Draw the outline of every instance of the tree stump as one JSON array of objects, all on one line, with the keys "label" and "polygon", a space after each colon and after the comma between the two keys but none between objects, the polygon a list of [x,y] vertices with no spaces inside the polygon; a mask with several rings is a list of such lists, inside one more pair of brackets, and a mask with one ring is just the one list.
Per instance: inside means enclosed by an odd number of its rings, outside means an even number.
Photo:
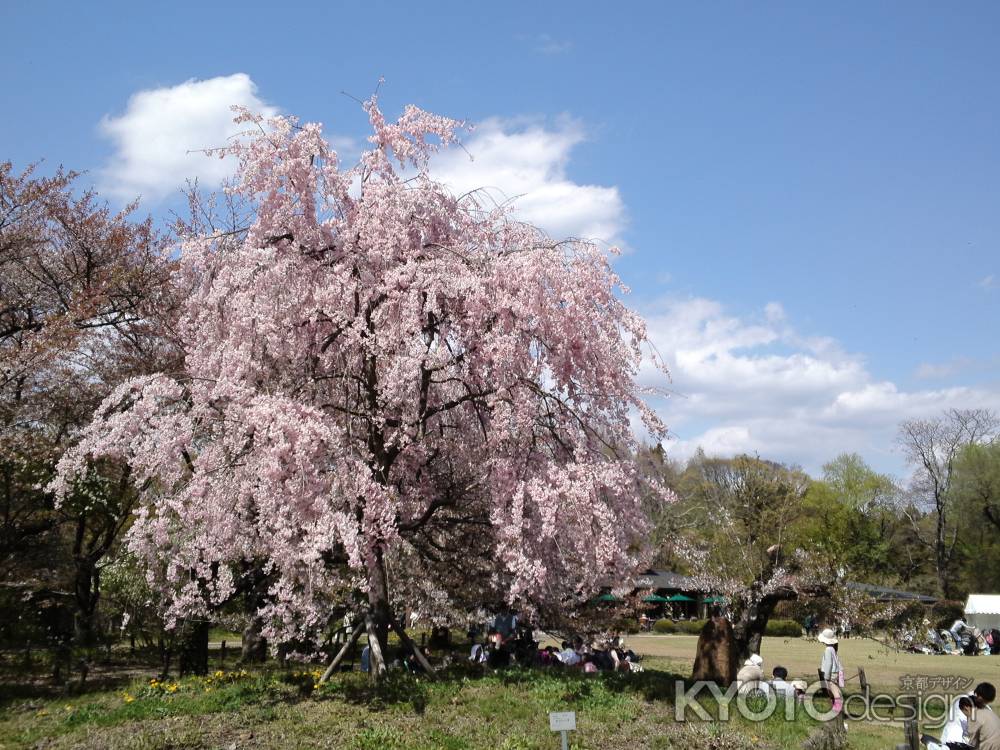
[{"label": "tree stump", "polygon": [[725,688],[732,684],[736,678],[737,668],[737,656],[732,625],[725,617],[714,617],[707,621],[699,636],[692,676],[693,681],[707,681],[714,682]]}]

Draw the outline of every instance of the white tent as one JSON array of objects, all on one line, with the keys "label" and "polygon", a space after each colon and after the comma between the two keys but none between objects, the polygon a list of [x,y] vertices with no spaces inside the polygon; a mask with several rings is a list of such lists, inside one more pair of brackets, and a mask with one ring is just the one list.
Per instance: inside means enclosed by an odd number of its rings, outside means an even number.
[{"label": "white tent", "polygon": [[965,605],[965,614],[967,623],[982,630],[986,630],[994,628],[1000,629],[1000,594],[970,594]]}]

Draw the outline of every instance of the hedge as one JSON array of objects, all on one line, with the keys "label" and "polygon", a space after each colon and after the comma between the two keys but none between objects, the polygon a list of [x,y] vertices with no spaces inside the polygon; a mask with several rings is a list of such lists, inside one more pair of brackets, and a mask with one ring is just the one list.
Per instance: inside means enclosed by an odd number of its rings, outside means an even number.
[{"label": "hedge", "polygon": [[667,619],[662,619],[655,622],[653,628],[656,633],[675,633],[699,635],[706,622],[705,620],[686,620],[674,621]]},{"label": "hedge", "polygon": [[[700,635],[706,620],[683,620],[674,622],[668,619],[662,619],[655,622],[653,628],[654,632],[664,634],[685,634]],[[793,620],[773,620],[768,622],[765,631],[765,636],[778,637],[800,637],[802,633],[801,625]]]},{"label": "hedge", "polygon": [[775,637],[800,637],[803,633],[802,626],[797,622],[793,620],[770,620],[767,624],[765,630],[765,635]]}]

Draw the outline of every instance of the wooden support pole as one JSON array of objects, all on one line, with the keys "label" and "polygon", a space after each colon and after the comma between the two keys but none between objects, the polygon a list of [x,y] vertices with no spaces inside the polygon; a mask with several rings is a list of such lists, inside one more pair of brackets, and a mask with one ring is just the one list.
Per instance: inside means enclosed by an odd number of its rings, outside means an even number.
[{"label": "wooden support pole", "polygon": [[429,662],[423,653],[406,633],[400,621],[394,619],[393,625],[405,647],[409,648],[414,654],[418,662],[429,676],[433,676],[436,670]]},{"label": "wooden support pole", "polygon": [[369,674],[376,682],[383,678],[386,672],[386,665],[379,641],[374,619],[370,614],[366,616],[366,625],[368,633],[368,644],[370,649],[369,656]]},{"label": "wooden support pole", "polygon": [[325,683],[332,675],[343,661],[349,651],[359,639],[363,629],[359,627],[354,629],[350,636],[333,659],[319,681],[320,684]]}]

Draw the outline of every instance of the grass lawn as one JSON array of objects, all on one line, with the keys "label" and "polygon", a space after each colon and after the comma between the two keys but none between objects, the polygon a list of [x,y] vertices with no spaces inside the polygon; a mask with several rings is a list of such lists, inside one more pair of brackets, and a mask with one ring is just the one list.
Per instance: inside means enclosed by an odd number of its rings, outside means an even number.
[{"label": "grass lawn", "polygon": [[[868,681],[876,689],[899,693],[901,686],[900,680],[905,676],[923,675],[936,677],[961,676],[973,684],[986,680],[1000,687],[1000,656],[981,656],[973,657],[942,655],[936,656],[896,652],[868,639],[855,638],[840,641],[839,655],[847,676],[852,679],[857,673],[859,667],[864,668]],[[824,647],[815,641],[802,638],[764,638],[761,651],[767,675],[775,665],[786,666],[791,678],[815,679]],[[697,637],[681,635],[633,635],[628,638],[628,645],[639,654],[664,658],[673,671],[689,676],[693,663]],[[847,689],[852,688],[850,680]],[[855,678],[853,687],[858,685]]]},{"label": "grass lawn", "polygon": [[[360,673],[341,673],[328,685],[315,688],[316,668],[268,669],[254,672],[220,671],[208,677],[163,682],[132,678],[111,688],[64,697],[7,687],[0,702],[0,748],[88,748],[104,750],[158,748],[345,748],[356,750],[558,749],[558,738],[548,731],[549,711],[576,711],[579,730],[571,735],[573,748],[597,750],[690,749],[797,748],[817,725],[801,711],[790,723],[777,716],[757,724],[733,714],[732,722],[675,721],[673,700],[675,680],[689,675],[696,639],[688,636],[632,636],[628,645],[647,655],[643,674],[588,675],[554,670],[519,670],[485,673],[462,664],[433,681],[398,674],[376,691]],[[860,640],[846,642],[842,650],[848,670],[862,662],[875,685],[891,688],[901,674],[960,675],[1000,682],[1000,659],[885,654],[876,644]],[[779,660],[794,674],[810,675],[818,658],[818,644],[795,639],[765,639],[763,653],[769,667]],[[849,746],[858,750],[884,750],[902,739],[900,726],[850,721]],[[718,707],[706,700],[708,711],[717,716]]]},{"label": "grass lawn", "polygon": [[[857,678],[858,668],[863,668],[873,691],[896,695],[905,692],[903,678],[928,677],[933,685],[934,678],[959,678],[970,687],[987,680],[1000,688],[1000,656],[981,656],[973,657],[942,655],[938,656],[897,652],[869,639],[854,638],[840,641],[839,654],[847,676],[846,693],[859,692],[860,688]],[[766,638],[762,642],[761,652],[766,674],[776,665],[786,666],[791,679],[800,677],[809,681],[815,679],[823,647],[815,641],[802,638]],[[662,661],[666,669],[689,677],[694,659],[697,637],[682,635],[633,635],[628,638],[628,645],[639,654]],[[902,741],[900,724],[853,721],[849,723],[850,747],[889,748]],[[936,733],[933,727],[921,726],[932,734]],[[939,692],[932,686],[924,692]]]},{"label": "grass lawn", "polygon": [[314,689],[315,672],[216,673],[212,676],[164,682],[137,681],[122,689],[74,697],[9,701],[0,715],[0,747],[133,749],[152,748],[349,748],[359,750],[453,750],[481,748],[515,750],[558,747],[558,738],[548,731],[549,711],[576,711],[579,730],[571,735],[573,749],[634,750],[638,748],[735,750],[746,747],[781,748],[798,746],[814,726],[804,715],[794,722],[747,723],[675,722],[671,699],[675,676],[655,669],[639,674],[588,675],[551,671],[514,669],[485,675],[460,667],[432,683],[401,674],[381,689],[373,692],[363,674],[342,674],[328,686]]}]

